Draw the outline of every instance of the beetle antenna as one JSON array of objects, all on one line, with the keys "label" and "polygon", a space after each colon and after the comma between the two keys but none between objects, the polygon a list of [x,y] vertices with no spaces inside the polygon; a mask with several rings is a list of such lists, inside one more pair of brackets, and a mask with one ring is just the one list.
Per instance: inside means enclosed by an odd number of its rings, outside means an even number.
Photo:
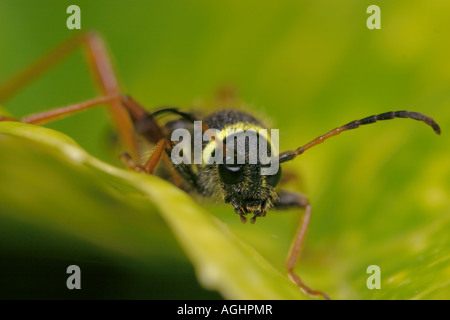
[{"label": "beetle antenna", "polygon": [[409,118],[421,121],[432,127],[435,132],[440,135],[441,134],[441,130],[439,126],[432,118],[421,113],[406,111],[392,111],[376,115],[370,116],[362,119],[353,121],[343,126],[334,129],[321,136],[320,136],[309,142],[303,146],[297,149],[292,151],[288,151],[284,152],[279,155],[279,163],[289,161],[293,159],[297,156],[303,153],[307,150],[323,142],[328,139],[341,133],[345,131],[358,128],[361,125],[365,125],[374,123],[380,120],[390,120],[396,118]]}]

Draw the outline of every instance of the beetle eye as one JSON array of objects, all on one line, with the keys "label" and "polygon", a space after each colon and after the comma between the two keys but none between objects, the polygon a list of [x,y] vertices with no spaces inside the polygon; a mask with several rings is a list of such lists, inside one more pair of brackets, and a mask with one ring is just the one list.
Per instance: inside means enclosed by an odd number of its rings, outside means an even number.
[{"label": "beetle eye", "polygon": [[219,164],[218,167],[219,174],[222,181],[226,184],[236,184],[242,181],[244,177],[242,166],[236,165]]},{"label": "beetle eye", "polygon": [[281,177],[281,166],[279,166],[277,173],[276,173],[273,175],[268,175],[266,176],[267,182],[268,183],[272,186],[275,187],[278,183]]}]

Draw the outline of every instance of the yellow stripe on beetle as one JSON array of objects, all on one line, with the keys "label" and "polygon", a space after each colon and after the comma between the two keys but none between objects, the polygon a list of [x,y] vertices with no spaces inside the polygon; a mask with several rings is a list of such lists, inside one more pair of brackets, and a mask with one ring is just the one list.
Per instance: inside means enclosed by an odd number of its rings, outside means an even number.
[{"label": "yellow stripe on beetle", "polygon": [[[256,133],[263,137],[268,143],[268,148],[270,147],[273,155],[278,157],[278,150],[277,146],[272,145],[270,135],[268,134],[268,130],[257,125],[251,123],[245,122],[238,122],[226,126],[221,130],[209,129],[213,131],[208,133],[212,134],[209,138],[211,141],[207,143],[203,150],[203,164],[208,164],[212,157],[213,153],[217,147],[217,140],[223,142],[226,138],[228,136],[242,132],[251,131]],[[207,135],[206,131],[204,135]],[[206,137],[203,138],[206,140]]]}]

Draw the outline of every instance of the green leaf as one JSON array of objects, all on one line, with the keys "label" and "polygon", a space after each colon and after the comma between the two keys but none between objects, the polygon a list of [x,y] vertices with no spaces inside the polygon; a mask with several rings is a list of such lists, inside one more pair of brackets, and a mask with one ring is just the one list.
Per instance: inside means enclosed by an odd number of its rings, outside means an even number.
[{"label": "green leaf", "polygon": [[[1,190],[2,211],[0,217],[5,232],[11,221],[34,225],[43,229],[56,230],[62,234],[74,236],[101,248],[122,255],[131,255],[144,265],[152,262],[152,256],[156,259],[155,251],[164,251],[157,248],[165,245],[155,237],[155,229],[151,211],[156,211],[164,220],[194,266],[199,281],[207,288],[219,291],[225,298],[238,299],[301,299],[306,297],[287,278],[269,263],[253,248],[234,235],[226,225],[193,201],[191,197],[159,178],[117,168],[94,158],[83,150],[70,138],[56,131],[42,127],[13,122],[0,122]],[[14,245],[9,234],[8,242]],[[136,198],[140,204],[136,206]]]}]

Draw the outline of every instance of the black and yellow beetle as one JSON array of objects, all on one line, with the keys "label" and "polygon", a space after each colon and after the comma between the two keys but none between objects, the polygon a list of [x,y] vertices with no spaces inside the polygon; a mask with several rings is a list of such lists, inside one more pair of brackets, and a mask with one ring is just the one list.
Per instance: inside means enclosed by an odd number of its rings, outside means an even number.
[{"label": "black and yellow beetle", "polygon": [[[257,217],[264,217],[269,209],[282,209],[297,208],[305,210],[287,257],[286,266],[290,278],[304,292],[310,296],[329,298],[324,292],[310,289],[294,271],[299,258],[311,215],[311,205],[304,195],[283,190],[278,188],[281,175],[281,168],[272,175],[261,175],[261,169],[265,164],[259,162],[249,164],[247,155],[252,152],[250,143],[246,145],[246,162],[239,164],[218,163],[184,164],[173,164],[170,159],[171,153],[176,143],[170,139],[172,132],[178,128],[192,129],[193,123],[198,120],[202,121],[202,132],[212,128],[223,133],[221,137],[202,144],[202,152],[216,150],[218,146],[226,147],[227,139],[226,129],[231,129],[234,134],[250,130],[256,131],[268,128],[256,117],[242,110],[232,109],[223,109],[203,117],[171,107],[163,108],[150,112],[145,109],[132,98],[122,94],[101,37],[95,33],[82,33],[56,48],[48,54],[0,86],[0,103],[4,101],[25,85],[66,56],[76,48],[81,47],[85,50],[88,63],[101,90],[101,97],[25,117],[19,120],[9,117],[0,117],[0,121],[19,121],[35,124],[42,124],[103,104],[108,104],[119,134],[128,151],[120,156],[129,169],[148,174],[154,174],[162,158],[167,163],[166,171],[160,169],[158,173],[189,193],[195,193],[205,197],[212,197],[231,204],[244,224],[248,215],[254,215],[249,219],[254,224]],[[292,160],[314,146],[342,132],[381,120],[388,120],[396,118],[410,118],[424,122],[433,128],[436,133],[440,135],[440,128],[433,119],[421,113],[406,111],[395,111],[367,117],[336,128],[296,149],[269,155],[276,158],[279,164]],[[156,146],[150,157],[142,163],[138,161],[141,157],[136,137],[137,134]],[[160,125],[157,118],[165,113],[174,115],[178,118]],[[272,145],[270,135],[260,136],[268,145]]]}]

